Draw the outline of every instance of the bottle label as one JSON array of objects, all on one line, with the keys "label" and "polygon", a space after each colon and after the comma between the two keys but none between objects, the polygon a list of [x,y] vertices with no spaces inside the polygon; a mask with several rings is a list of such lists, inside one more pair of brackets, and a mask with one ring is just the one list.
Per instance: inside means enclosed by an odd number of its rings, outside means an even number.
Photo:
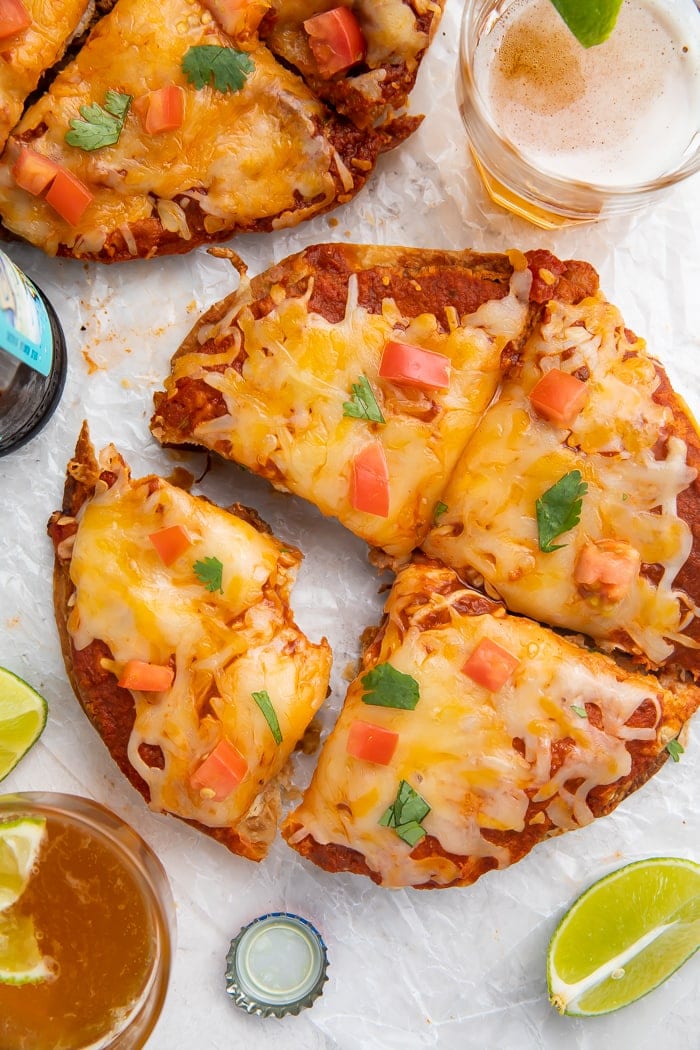
[{"label": "bottle label", "polygon": [[36,289],[24,275],[4,254],[0,253],[0,348],[45,377],[49,375],[53,360],[53,338],[48,314],[45,306]]}]

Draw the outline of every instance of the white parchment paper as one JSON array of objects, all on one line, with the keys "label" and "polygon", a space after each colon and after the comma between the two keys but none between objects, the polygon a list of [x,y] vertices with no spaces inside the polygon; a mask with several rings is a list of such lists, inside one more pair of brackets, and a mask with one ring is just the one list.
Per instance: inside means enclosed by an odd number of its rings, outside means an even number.
[{"label": "white parchment paper", "polygon": [[[88,417],[97,447],[114,440],[138,476],[152,471],[168,474],[177,462],[199,475],[206,461],[204,455],[171,456],[148,433],[153,391],[161,386],[172,354],[202,309],[232,290],[235,275],[230,265],[199,250],[189,256],[109,267],[48,259],[25,245],[7,251],[41,286],[60,313],[69,346],[69,374],[61,406],[45,430],[25,448],[0,461],[0,662],[33,683],[50,701],[50,719],[40,742],[3,783],[5,790],[64,790],[94,797],[122,815],[153,845],[168,871],[177,905],[178,943],[169,996],[148,1050],[220,1050],[236,1046],[252,1050],[414,1050],[419,1047],[446,1050],[608,1050],[695,1050],[700,1044],[699,962],[692,960],[653,994],[615,1015],[586,1022],[558,1017],[546,1000],[545,953],[558,919],[583,888],[616,866],[650,855],[700,856],[700,724],[695,726],[680,764],[668,763],[652,781],[596,825],[546,843],[508,871],[489,873],[471,888],[427,892],[381,890],[362,877],[318,871],[279,841],[261,866],[244,861],[172,818],[150,813],[116,769],[73,696],[64,671],[53,619],[51,595],[52,550],[44,528],[51,511],[60,506],[64,474],[82,419]],[[691,179],[640,216],[545,234],[489,204],[470,163],[454,94],[460,2],[450,1],[413,97],[412,110],[427,114],[422,128],[402,148],[382,158],[372,182],[352,204],[295,230],[231,242],[255,273],[309,243],[332,240],[491,250],[548,247],[562,258],[583,257],[598,267],[607,296],[622,309],[627,325],[644,336],[697,416],[700,409],[700,178]],[[335,653],[334,691],[324,717],[328,726],[341,703],[346,666],[357,657],[361,629],[379,618],[378,579],[367,563],[364,545],[293,497],[283,496],[229,464],[217,463],[196,490],[224,503],[237,499],[256,507],[278,534],[299,545],[307,555],[293,599],[299,623],[314,639],[327,635]],[[323,931],[330,952],[330,981],[313,1009],[283,1021],[249,1018],[224,995],[225,956],[230,939],[249,920],[265,911],[285,909],[307,916]]]}]

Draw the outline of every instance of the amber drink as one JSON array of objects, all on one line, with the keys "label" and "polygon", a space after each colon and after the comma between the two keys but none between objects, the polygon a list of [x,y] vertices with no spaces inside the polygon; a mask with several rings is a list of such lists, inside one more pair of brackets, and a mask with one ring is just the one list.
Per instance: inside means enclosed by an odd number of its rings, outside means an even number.
[{"label": "amber drink", "polygon": [[585,49],[572,35],[549,0],[468,0],[463,17],[458,84],[459,102],[473,157],[490,196],[498,203],[547,229],[636,209],[651,201],[660,191],[700,170],[700,14],[694,0],[624,0],[613,32],[604,43]]},{"label": "amber drink", "polygon": [[7,913],[31,919],[47,976],[24,984],[0,983],[0,1047],[21,1050],[100,1050],[107,1048],[134,1050],[143,1047],[157,1020],[165,996],[170,969],[173,908],[166,876],[151,850],[130,827],[100,805],[76,796],[45,793],[0,796],[0,823],[27,816],[45,822],[39,853],[26,887]]}]

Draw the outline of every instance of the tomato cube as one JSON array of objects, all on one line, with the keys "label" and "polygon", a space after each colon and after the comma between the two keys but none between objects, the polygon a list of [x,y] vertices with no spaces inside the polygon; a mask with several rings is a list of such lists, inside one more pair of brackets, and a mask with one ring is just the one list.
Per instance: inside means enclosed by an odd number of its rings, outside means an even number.
[{"label": "tomato cube", "polygon": [[49,158],[28,147],[22,147],[16,160],[11,169],[16,184],[35,196],[41,195],[51,183],[60,169],[60,166]]},{"label": "tomato cube", "polygon": [[361,450],[353,459],[350,492],[350,502],[354,509],[383,517],[388,517],[390,499],[388,469],[384,449],[380,442],[374,442]]},{"label": "tomato cube", "polygon": [[32,19],[21,0],[0,0],[0,39],[5,39],[29,27],[32,23]]},{"label": "tomato cube", "polygon": [[410,344],[393,341],[388,341],[384,348],[379,369],[379,376],[396,382],[428,389],[448,389],[450,382],[450,359],[444,355]]},{"label": "tomato cube", "polygon": [[201,797],[219,801],[225,800],[242,781],[248,772],[248,764],[244,756],[225,737],[221,740],[193,773],[190,777],[190,784]]},{"label": "tomato cube", "polygon": [[149,535],[149,539],[164,564],[169,567],[186,550],[191,546],[191,541],[187,532],[182,525],[174,525],[162,529]]},{"label": "tomato cube", "polygon": [[323,77],[331,77],[364,60],[366,53],[366,43],[361,27],[354,14],[348,7],[338,7],[314,16],[303,23],[309,38],[309,44],[316,61],[319,72]]},{"label": "tomato cube", "polygon": [[357,720],[352,723],[349,730],[346,747],[347,753],[354,757],[379,764],[388,765],[393,756],[399,739],[399,734],[386,729],[380,726]]},{"label": "tomato cube", "polygon": [[169,666],[158,665],[138,660],[130,660],[125,665],[118,682],[119,686],[130,690],[159,692],[169,689],[174,679],[174,670]]},{"label": "tomato cube", "polygon": [[45,199],[63,219],[71,225],[77,225],[88,206],[93,201],[93,196],[84,184],[76,176],[60,166],[46,195]]},{"label": "tomato cube", "polygon": [[487,638],[483,638],[479,643],[463,666],[462,671],[476,683],[494,692],[498,691],[508,680],[519,665],[520,661],[499,645]]},{"label": "tomato cube", "polygon": [[610,539],[586,543],[579,553],[574,570],[574,578],[580,592],[585,595],[599,595],[611,602],[616,603],[626,597],[639,573],[641,562],[640,553],[627,542]]},{"label": "tomato cube", "polygon": [[576,377],[554,367],[541,378],[530,393],[529,398],[533,408],[540,416],[560,426],[568,428],[572,426],[589,397],[587,385]]},{"label": "tomato cube", "polygon": [[169,85],[148,93],[146,111],[144,122],[144,128],[147,133],[153,135],[166,131],[176,130],[182,126],[184,115],[184,93],[182,88],[176,85]]}]

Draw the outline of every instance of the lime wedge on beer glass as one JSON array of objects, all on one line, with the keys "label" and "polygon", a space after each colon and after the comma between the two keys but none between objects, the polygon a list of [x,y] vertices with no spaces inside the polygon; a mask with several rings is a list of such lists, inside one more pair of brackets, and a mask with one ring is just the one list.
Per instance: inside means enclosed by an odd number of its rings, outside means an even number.
[{"label": "lime wedge on beer glass", "polygon": [[1,913],[0,918],[0,983],[18,985],[41,982],[51,976],[51,971],[40,949],[31,917],[19,914],[11,914]]},{"label": "lime wedge on beer glass", "polygon": [[7,776],[17,763],[36,741],[43,730],[46,723],[48,706],[45,699],[23,680],[8,670],[0,667],[0,780]]},{"label": "lime wedge on beer glass", "polygon": [[0,822],[0,914],[16,902],[23,894],[38,860],[40,849],[46,833],[46,818],[30,817],[20,817],[15,819]]},{"label": "lime wedge on beer glass", "polygon": [[593,1016],[609,1013],[635,1001],[661,984],[700,948],[700,864],[681,858],[653,858],[633,863],[615,871],[597,882],[581,895],[561,921],[550,942],[547,961],[547,976],[550,1001],[561,1013],[577,1016]]},{"label": "lime wedge on beer glass", "polygon": [[614,28],[623,0],[550,0],[572,33],[583,46],[587,48],[603,43],[610,35]]}]

